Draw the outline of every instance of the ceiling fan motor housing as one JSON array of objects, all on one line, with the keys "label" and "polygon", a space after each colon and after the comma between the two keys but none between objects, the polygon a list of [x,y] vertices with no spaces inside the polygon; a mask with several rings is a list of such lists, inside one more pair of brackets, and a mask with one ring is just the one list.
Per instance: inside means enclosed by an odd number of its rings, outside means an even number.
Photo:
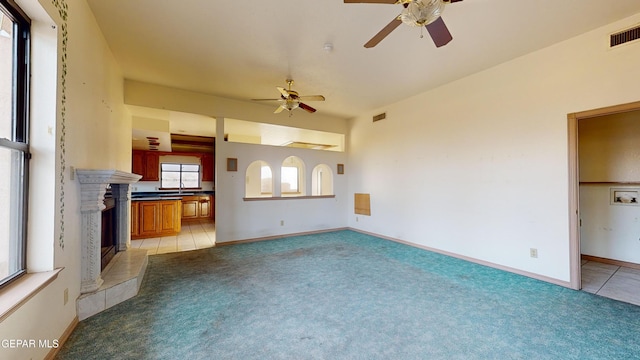
[{"label": "ceiling fan motor housing", "polygon": [[420,27],[425,26],[433,22],[439,18],[444,10],[445,4],[444,0],[413,0],[406,5],[400,16],[400,20],[404,23],[413,26]]}]

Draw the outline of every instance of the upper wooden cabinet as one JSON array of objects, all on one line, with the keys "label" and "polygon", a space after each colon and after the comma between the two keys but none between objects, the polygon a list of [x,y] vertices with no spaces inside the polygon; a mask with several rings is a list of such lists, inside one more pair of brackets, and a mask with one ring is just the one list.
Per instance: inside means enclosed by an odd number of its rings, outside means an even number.
[{"label": "upper wooden cabinet", "polygon": [[202,181],[214,181],[214,157],[212,153],[204,153],[201,158],[202,170]]},{"label": "upper wooden cabinet", "polygon": [[145,164],[144,159],[144,151],[134,150],[132,152],[132,173],[133,173],[144,176],[146,172]]},{"label": "upper wooden cabinet", "polygon": [[132,150],[132,173],[142,175],[141,181],[159,181],[159,155],[157,152],[137,150]]},{"label": "upper wooden cabinet", "polygon": [[214,181],[214,153],[188,153],[164,152],[137,150],[132,150],[132,173],[142,175],[141,181],[160,181],[160,170],[159,157],[162,155],[175,155],[199,157],[201,161],[201,181]]},{"label": "upper wooden cabinet", "polygon": [[159,169],[159,157],[158,153],[152,152],[145,152],[145,163],[146,171],[143,180],[150,181],[159,181],[160,172]]}]

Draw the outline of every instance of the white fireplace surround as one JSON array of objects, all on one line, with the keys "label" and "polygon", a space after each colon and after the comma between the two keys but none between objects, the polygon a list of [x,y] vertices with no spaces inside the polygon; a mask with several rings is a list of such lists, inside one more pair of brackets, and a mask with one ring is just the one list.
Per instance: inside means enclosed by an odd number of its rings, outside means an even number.
[{"label": "white fireplace surround", "polygon": [[116,201],[116,216],[117,230],[115,236],[116,250],[121,251],[127,250],[130,236],[129,221],[130,216],[129,185],[138,181],[141,175],[115,170],[76,169],[76,174],[80,184],[81,196],[81,204],[80,208],[82,219],[81,246],[82,250],[81,269],[81,294],[97,291],[103,282],[101,275],[101,241],[102,211],[105,207],[104,200],[107,186],[111,185],[112,194]]}]

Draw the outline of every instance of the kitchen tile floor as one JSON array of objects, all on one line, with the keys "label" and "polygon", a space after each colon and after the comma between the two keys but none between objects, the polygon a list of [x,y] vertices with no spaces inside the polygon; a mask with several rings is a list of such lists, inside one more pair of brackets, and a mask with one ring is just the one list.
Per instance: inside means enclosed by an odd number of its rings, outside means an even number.
[{"label": "kitchen tile floor", "polygon": [[592,261],[582,260],[582,290],[591,293],[640,306],[640,270]]},{"label": "kitchen tile floor", "polygon": [[186,251],[207,248],[215,246],[216,237],[215,232],[215,223],[212,221],[191,221],[182,223],[181,231],[178,235],[154,238],[135,240],[131,240],[131,248],[146,249],[149,255]]}]

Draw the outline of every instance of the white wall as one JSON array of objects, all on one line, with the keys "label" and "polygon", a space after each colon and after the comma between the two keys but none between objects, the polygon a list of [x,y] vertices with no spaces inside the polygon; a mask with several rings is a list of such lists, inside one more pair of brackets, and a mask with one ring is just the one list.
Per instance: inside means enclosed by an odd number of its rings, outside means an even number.
[{"label": "white wall", "polygon": [[[45,271],[64,267],[57,279],[29,300],[0,324],[0,339],[30,339],[51,341],[60,337],[76,316],[76,299],[79,295],[80,281],[80,220],[79,203],[80,193],[78,181],[71,179],[71,167],[82,168],[130,170],[131,154],[131,117],[123,103],[123,77],[85,0],[48,1],[18,0],[19,4],[34,21],[32,25],[33,32],[32,120],[31,135],[33,154],[29,215],[28,271]],[[0,359],[41,359],[49,352],[49,348],[0,348]],[[68,34],[66,61],[62,62],[63,52],[63,25],[65,21],[59,11],[66,3],[68,7],[66,23]],[[64,289],[68,289],[69,301],[64,305]]]},{"label": "white wall", "polygon": [[[334,188],[335,198],[324,198],[302,199],[291,198],[276,200],[245,201],[245,177],[247,169],[251,163],[257,160],[266,161],[272,167],[274,188],[274,196],[279,196],[280,178],[280,168],[284,159],[294,154],[305,162],[306,194],[311,194],[311,172],[317,164],[326,164],[334,169],[338,163],[346,163],[346,154],[341,152],[314,150],[263,145],[225,142],[218,142],[216,150],[217,176],[216,195],[216,242],[221,243],[230,241],[345,227],[348,201],[347,178],[343,175],[334,175]],[[226,172],[226,158],[238,158],[238,172]],[[284,226],[279,225],[284,221]]]},{"label": "white wall", "polygon": [[640,111],[633,111],[579,120],[578,124],[579,154],[579,182],[640,182]]},{"label": "white wall", "polygon": [[611,188],[620,189],[627,189],[640,192],[640,185],[635,186],[608,184],[580,184],[580,218],[582,222],[580,229],[581,254],[635,263],[640,263],[640,206],[625,204],[611,204],[610,192]]},{"label": "white wall", "polygon": [[[608,34],[640,22],[640,13],[629,18],[503,64],[359,117],[352,121],[348,150],[351,169],[348,193],[362,192],[371,194],[371,217],[356,216],[350,211],[349,226],[549,278],[568,284],[570,277],[568,194],[568,149],[567,114],[575,112],[639,100],[640,47],[638,43],[612,50],[607,49]],[[371,116],[382,111],[387,111],[387,120],[372,123]],[[537,248],[539,257],[535,259],[529,257],[529,248]]]}]

